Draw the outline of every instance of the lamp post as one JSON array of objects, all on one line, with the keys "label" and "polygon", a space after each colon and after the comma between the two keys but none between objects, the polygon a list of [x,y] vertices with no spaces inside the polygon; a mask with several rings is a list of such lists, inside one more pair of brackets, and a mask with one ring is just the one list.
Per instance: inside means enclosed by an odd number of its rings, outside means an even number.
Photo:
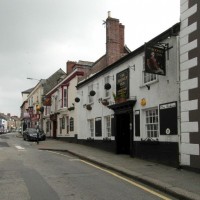
[{"label": "lamp post", "polygon": [[35,80],[40,81],[42,79],[38,79],[27,77],[27,79],[31,80]]}]

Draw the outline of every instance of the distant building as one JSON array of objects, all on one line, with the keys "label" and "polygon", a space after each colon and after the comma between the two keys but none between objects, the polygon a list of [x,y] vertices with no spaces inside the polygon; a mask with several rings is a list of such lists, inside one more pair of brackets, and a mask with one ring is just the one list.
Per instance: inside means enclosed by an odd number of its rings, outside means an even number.
[{"label": "distant building", "polygon": [[[53,87],[59,82],[66,76],[66,73],[61,69],[59,69],[47,79],[41,79],[34,88],[33,88],[21,93],[23,94],[23,103],[21,107],[21,114],[22,124],[23,130],[27,128],[28,127],[36,127],[39,125],[43,130],[43,115],[44,109],[43,105],[44,93],[48,92]],[[24,96],[24,94],[27,98],[27,100]]]},{"label": "distant building", "polygon": [[6,116],[4,113],[0,113],[0,132],[3,133],[9,132],[12,131],[16,131],[20,128],[21,122],[20,118],[16,116],[12,116],[8,113]]}]

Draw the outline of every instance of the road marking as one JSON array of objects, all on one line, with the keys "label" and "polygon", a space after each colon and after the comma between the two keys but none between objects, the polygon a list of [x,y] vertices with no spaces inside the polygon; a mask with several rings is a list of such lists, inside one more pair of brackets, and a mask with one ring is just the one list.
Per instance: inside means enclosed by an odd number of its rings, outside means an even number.
[{"label": "road marking", "polygon": [[160,198],[164,200],[171,200],[171,199],[150,189],[139,184],[135,182],[125,178],[113,172],[100,167],[84,160],[79,160],[82,162],[86,164],[96,168],[100,170],[110,174],[118,178],[131,184],[141,189],[154,195],[159,197]]},{"label": "road marking", "polygon": [[19,150],[22,151],[26,149],[20,146],[16,145],[15,147]]},{"label": "road marking", "polygon": [[[141,189],[158,197],[164,200],[171,200],[171,199],[163,195],[148,188],[142,185],[121,176],[111,171],[100,167],[96,165],[81,159],[78,159],[82,162],[93,167],[105,172],[114,176],[124,181]],[[56,152],[50,151],[49,152],[53,153],[67,157],[71,157],[64,154]]]},{"label": "road marking", "polygon": [[72,158],[74,157],[70,156],[56,152],[49,150],[46,151],[56,154],[61,155],[68,158]]},{"label": "road marking", "polygon": [[80,159],[76,159],[72,158],[68,160],[72,161],[80,161]]}]

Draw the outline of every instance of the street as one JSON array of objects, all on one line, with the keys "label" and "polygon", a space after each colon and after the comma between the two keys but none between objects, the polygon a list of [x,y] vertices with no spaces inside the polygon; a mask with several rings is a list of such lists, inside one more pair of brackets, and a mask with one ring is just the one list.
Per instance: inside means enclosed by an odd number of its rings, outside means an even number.
[{"label": "street", "polygon": [[121,176],[110,171],[80,159],[70,154],[47,151],[42,151],[37,149],[37,143],[24,141],[21,137],[16,137],[19,133],[9,133],[7,134],[0,135],[0,189],[0,200],[48,200],[115,200],[132,200],[130,199],[138,200],[175,199],[152,189]]}]

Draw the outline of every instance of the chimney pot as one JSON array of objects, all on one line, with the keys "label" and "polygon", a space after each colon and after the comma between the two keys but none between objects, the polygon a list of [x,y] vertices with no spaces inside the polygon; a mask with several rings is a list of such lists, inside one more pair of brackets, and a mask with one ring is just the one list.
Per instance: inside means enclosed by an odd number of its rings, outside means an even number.
[{"label": "chimney pot", "polygon": [[112,17],[111,16],[111,11],[108,11],[108,18]]}]

